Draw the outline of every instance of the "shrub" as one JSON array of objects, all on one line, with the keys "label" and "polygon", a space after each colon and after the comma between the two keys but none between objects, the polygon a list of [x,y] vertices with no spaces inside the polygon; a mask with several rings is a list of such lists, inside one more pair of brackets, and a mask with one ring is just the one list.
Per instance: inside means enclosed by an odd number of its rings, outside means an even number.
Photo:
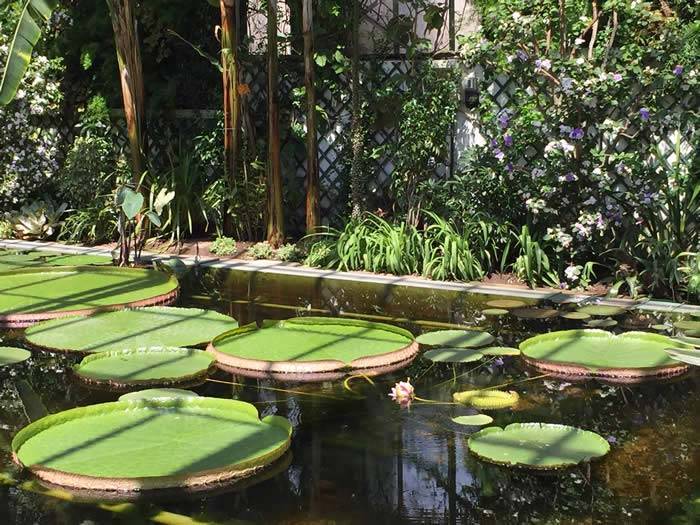
[{"label": "shrub", "polygon": [[230,256],[235,255],[237,249],[237,245],[236,241],[232,238],[224,236],[218,236],[212,243],[209,248],[210,252],[216,255],[225,256]]},{"label": "shrub", "polygon": [[275,251],[273,247],[266,241],[257,243],[250,247],[248,251],[248,255],[254,259],[258,260],[263,259],[273,259],[275,255]]},{"label": "shrub", "polygon": [[91,206],[74,212],[65,219],[58,238],[59,240],[74,243],[99,244],[114,241],[117,237],[117,215],[114,208],[109,200],[106,200],[102,206]]},{"label": "shrub", "polygon": [[302,254],[295,244],[286,244],[278,248],[275,252],[275,257],[280,260],[286,262],[297,262],[302,259]]},{"label": "shrub", "polygon": [[19,212],[15,212],[9,215],[9,221],[13,228],[15,237],[20,239],[35,240],[40,240],[47,239],[54,235],[60,227],[62,223],[60,219],[68,206],[64,203],[57,207],[49,199],[34,201],[30,204],[22,206]]},{"label": "shrub", "polygon": [[14,233],[13,228],[11,222],[6,220],[0,219],[0,239],[8,239],[12,238]]},{"label": "shrub", "polygon": [[338,260],[336,248],[336,241],[332,238],[322,238],[310,244],[308,248],[307,254],[304,260],[304,264],[308,266],[326,268],[333,267],[337,264]]}]

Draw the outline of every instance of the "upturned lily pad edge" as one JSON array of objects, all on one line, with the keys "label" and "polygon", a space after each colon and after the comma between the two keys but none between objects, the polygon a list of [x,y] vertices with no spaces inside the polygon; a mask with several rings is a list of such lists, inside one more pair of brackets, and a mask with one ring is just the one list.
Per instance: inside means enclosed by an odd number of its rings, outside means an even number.
[{"label": "upturned lily pad edge", "polygon": [[[101,492],[137,493],[169,489],[194,489],[234,482],[254,475],[272,464],[290,449],[293,428],[290,422],[284,417],[273,415],[260,419],[257,408],[252,404],[236,400],[202,397],[183,398],[179,397],[119,401],[76,408],[45,417],[30,424],[19,431],[12,441],[12,459],[19,466],[28,470],[39,479],[54,485],[70,489]],[[244,413],[262,423],[281,428],[287,433],[287,438],[280,446],[266,454],[222,468],[204,470],[192,473],[167,476],[121,478],[93,476],[66,472],[38,465],[24,465],[18,457],[21,446],[31,438],[50,427],[68,421],[74,416],[88,416],[127,409],[180,407],[184,405],[208,405],[229,411],[234,410]]]}]

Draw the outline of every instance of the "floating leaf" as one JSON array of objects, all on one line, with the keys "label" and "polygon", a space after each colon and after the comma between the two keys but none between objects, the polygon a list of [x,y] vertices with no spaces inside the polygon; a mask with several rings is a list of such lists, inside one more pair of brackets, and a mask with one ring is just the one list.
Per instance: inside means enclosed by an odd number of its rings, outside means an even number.
[{"label": "floating leaf", "polygon": [[386,366],[406,363],[414,357],[418,349],[410,332],[391,325],[366,321],[323,317],[301,317],[273,323],[267,323],[261,328],[250,325],[228,332],[214,339],[210,348],[219,363],[233,368],[264,373],[289,373],[308,374]]},{"label": "floating leaf", "polygon": [[680,330],[686,331],[690,330],[692,331],[696,330],[700,330],[700,321],[688,320],[681,320],[683,321],[678,321],[674,323],[674,327]]},{"label": "floating leaf", "polygon": [[183,487],[210,482],[220,482],[253,474],[256,468],[270,463],[285,453],[289,446],[292,427],[286,419],[278,416],[269,416],[260,421],[256,407],[242,401],[200,397],[114,402],[81,407],[48,416],[22,429],[13,440],[12,447],[16,460],[43,480],[58,485],[96,490],[140,491],[161,488]]},{"label": "floating leaf", "polygon": [[521,308],[526,306],[525,302],[519,300],[507,299],[501,299],[497,300],[492,300],[487,302],[486,305],[493,308],[511,310],[509,309]]},{"label": "floating leaf", "polygon": [[555,317],[559,315],[558,311],[554,309],[542,308],[522,308],[511,311],[511,313],[517,317],[523,319],[535,319],[542,320],[549,319]]},{"label": "floating leaf", "polygon": [[440,330],[421,334],[416,340],[420,345],[436,346],[440,346],[452,348],[475,348],[492,343],[496,339],[491,334],[482,331],[468,330]]},{"label": "floating leaf", "polygon": [[477,361],[483,358],[484,354],[479,350],[474,349],[452,348],[438,348],[427,351],[423,355],[423,357],[434,362],[457,363],[467,363]]},{"label": "floating leaf", "polygon": [[468,441],[469,450],[481,459],[498,464],[539,469],[554,469],[572,466],[606,455],[610,449],[609,443],[602,437],[596,433],[564,425],[537,423],[513,423],[504,429],[497,427],[489,427],[471,435]]},{"label": "floating leaf", "polygon": [[459,403],[468,404],[476,408],[481,410],[498,409],[511,407],[517,404],[519,400],[519,395],[513,391],[503,391],[488,389],[482,389],[480,390],[471,390],[459,392],[453,394],[453,400]]},{"label": "floating leaf", "polygon": [[590,305],[584,306],[577,311],[588,314],[592,316],[601,317],[606,317],[620,315],[627,311],[623,308],[618,306],[602,305],[594,304],[596,305]]},{"label": "floating leaf", "polygon": [[469,426],[482,426],[487,425],[493,422],[493,418],[485,414],[474,414],[476,415],[459,416],[452,419],[453,422],[457,424]]},{"label": "floating leaf", "polygon": [[155,388],[153,389],[148,389],[131,392],[124,394],[119,397],[119,401],[136,401],[146,399],[183,398],[198,397],[200,396],[193,391],[174,388]]},{"label": "floating leaf", "polygon": [[679,364],[671,359],[664,349],[675,344],[670,338],[659,334],[640,332],[629,332],[619,335],[601,330],[569,330],[542,334],[525,340],[520,345],[523,357],[532,364],[552,371],[561,367],[562,373],[588,373],[593,375],[620,372],[630,377],[645,375],[655,371],[662,373],[666,367],[675,367]]},{"label": "floating leaf", "polygon": [[684,363],[696,366],[700,366],[700,350],[693,349],[671,348],[667,348],[666,351],[669,356],[673,359]]},{"label": "floating leaf", "polygon": [[174,346],[187,347],[205,344],[218,335],[237,326],[236,321],[231,317],[215,312],[192,308],[152,307],[103,313],[83,318],[63,318],[37,324],[26,330],[26,338],[33,345],[54,350],[89,352],[98,352],[155,346]]},{"label": "floating leaf", "polygon": [[516,348],[500,346],[501,347],[490,347],[479,350],[486,356],[515,356],[520,355],[520,350]]},{"label": "floating leaf", "polygon": [[586,326],[590,328],[608,328],[616,326],[618,323],[616,320],[607,318],[609,319],[594,319],[586,323]]},{"label": "floating leaf", "polygon": [[87,356],[74,369],[75,373],[84,380],[98,384],[102,383],[123,386],[138,384],[146,384],[159,385],[191,382],[205,377],[210,369],[214,364],[214,358],[205,351],[171,347],[150,347],[142,349],[101,352]]},{"label": "floating leaf", "polygon": [[31,352],[21,348],[11,347],[3,346],[5,347],[0,347],[0,366],[4,366],[16,364],[20,363],[25,361],[31,357]]},{"label": "floating leaf", "polygon": [[489,309],[484,309],[481,313],[486,316],[501,316],[506,315],[510,312],[509,311],[505,309],[491,308]]},{"label": "floating leaf", "polygon": [[676,337],[672,340],[682,343],[684,345],[688,345],[698,347],[700,347],[700,338],[694,337],[689,337],[685,336],[687,337]]},{"label": "floating leaf", "polygon": [[561,312],[560,315],[563,318],[571,320],[587,320],[591,318],[591,315],[587,313],[578,311],[572,311],[568,312]]}]

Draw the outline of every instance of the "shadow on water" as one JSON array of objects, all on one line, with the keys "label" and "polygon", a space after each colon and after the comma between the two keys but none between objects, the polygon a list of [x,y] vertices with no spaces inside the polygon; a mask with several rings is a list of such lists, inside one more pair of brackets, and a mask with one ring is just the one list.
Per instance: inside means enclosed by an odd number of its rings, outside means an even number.
[{"label": "shadow on water", "polygon": [[[268,478],[227,494],[161,495],[157,505],[170,512],[215,521],[242,520],[254,523],[412,523],[495,524],[554,523],[568,524],[591,523],[692,524],[692,504],[700,489],[700,378],[692,374],[672,381],[631,386],[608,385],[595,381],[572,382],[549,377],[512,386],[522,397],[517,409],[490,412],[498,426],[531,421],[568,424],[595,431],[611,442],[612,453],[589,467],[575,467],[552,477],[485,464],[468,453],[467,440],[471,428],[453,425],[451,418],[475,412],[461,405],[416,404],[404,411],[388,399],[389,388],[398,380],[413,377],[420,397],[449,402],[454,391],[520,380],[531,373],[517,358],[505,357],[494,360],[453,381],[453,367],[418,359],[403,372],[352,386],[363,395],[352,395],[343,389],[341,382],[291,385],[234,377],[218,372],[215,378],[237,384],[206,383],[194,389],[201,395],[239,399],[255,403],[262,415],[275,414],[289,418],[294,426],[291,462]],[[393,323],[417,333],[430,328],[460,324],[490,331],[502,345],[513,346],[534,333],[579,326],[563,319],[528,322],[513,317],[485,318],[479,312],[492,297],[453,291],[438,292],[401,286],[364,284],[335,280],[331,272],[326,278],[287,277],[237,271],[192,271],[183,286],[183,304],[215,309],[239,319],[240,324],[303,315],[349,316]],[[21,370],[51,412],[116,399],[117,394],[92,391],[66,377],[65,368],[76,361],[72,356],[41,354]],[[50,503],[48,498],[4,487],[0,491],[0,523],[77,523],[89,518],[100,524],[114,520],[106,511],[67,502]],[[9,436],[26,422],[15,393],[16,376],[4,375],[0,384],[0,419]],[[141,520],[149,503],[139,502]],[[568,454],[567,443],[560,443],[561,454]],[[222,448],[222,458],[233,452]],[[10,465],[6,453],[0,462]],[[459,375],[471,368],[458,368]]]}]

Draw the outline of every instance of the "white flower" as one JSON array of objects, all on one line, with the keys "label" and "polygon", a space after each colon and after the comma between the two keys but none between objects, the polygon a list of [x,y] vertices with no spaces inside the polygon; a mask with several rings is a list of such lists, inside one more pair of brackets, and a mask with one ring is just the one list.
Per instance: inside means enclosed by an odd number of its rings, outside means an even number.
[{"label": "white flower", "polygon": [[577,265],[569,265],[565,270],[565,275],[567,279],[572,282],[578,279],[581,273],[582,267]]}]

